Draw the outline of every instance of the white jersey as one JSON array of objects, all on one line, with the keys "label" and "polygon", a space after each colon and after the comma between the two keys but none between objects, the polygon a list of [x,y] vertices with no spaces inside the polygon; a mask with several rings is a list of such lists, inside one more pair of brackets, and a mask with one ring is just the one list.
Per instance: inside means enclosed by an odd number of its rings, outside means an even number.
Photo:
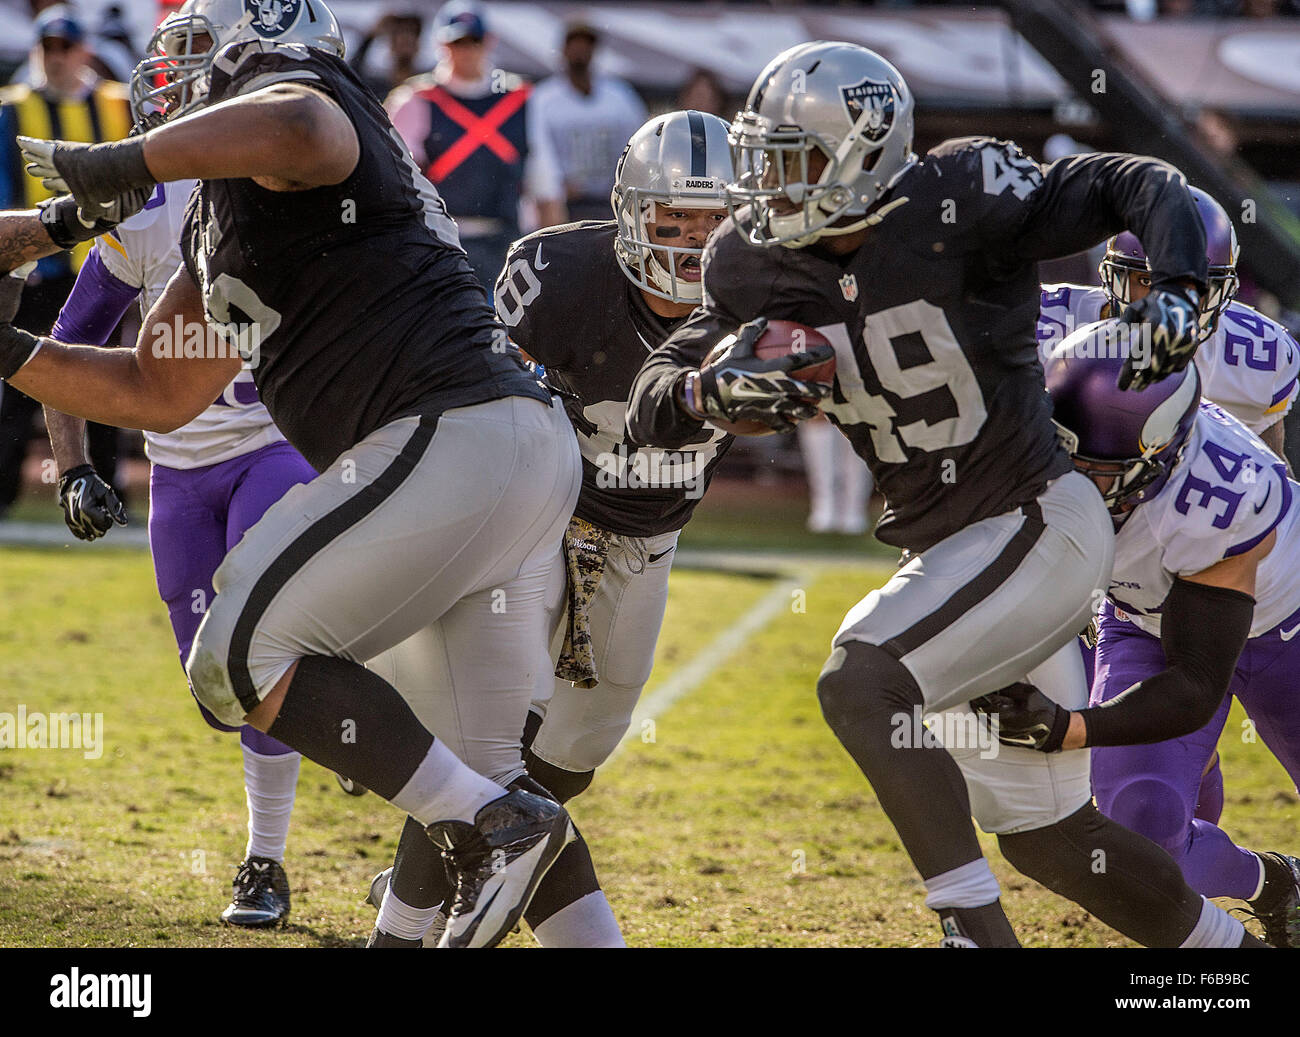
[{"label": "white jersey", "polygon": [[[1194,360],[1201,380],[1203,397],[1228,411],[1257,435],[1285,416],[1300,389],[1300,349],[1286,328],[1250,307],[1233,300],[1221,316],[1214,334],[1199,345]],[[1043,362],[1051,348],[1077,329],[1102,318],[1109,299],[1101,287],[1055,284],[1043,285],[1037,331],[1039,360]]]},{"label": "white jersey", "polygon": [[1239,421],[1215,405],[1202,401],[1193,428],[1170,476],[1155,497],[1137,506],[1116,533],[1114,565],[1108,595],[1117,607],[1118,618],[1130,620],[1146,632],[1160,636],[1160,609],[1177,576],[1190,576],[1253,548],[1276,529],[1278,541],[1258,567],[1251,637],[1265,633],[1300,609],[1300,509],[1295,498],[1300,486],[1287,478],[1284,464]]},{"label": "white jersey", "polygon": [[[213,465],[248,453],[284,438],[258,397],[251,371],[244,367],[226,387],[215,403],[186,425],[170,433],[144,432],[146,453],[152,463],[178,469],[191,469]],[[141,315],[146,316],[181,263],[179,241],[185,210],[195,181],[187,180],[159,185],[145,209],[96,241],[97,256],[112,276],[140,292]],[[174,323],[143,336],[141,349],[174,345],[157,340],[160,333],[174,339],[180,337]]]},{"label": "white jersey", "polygon": [[539,82],[529,100],[530,140],[545,134],[558,161],[565,184],[571,195],[607,198],[614,183],[615,170],[628,140],[647,119],[647,111],[639,96],[627,83],[612,77],[597,75],[593,77],[591,95],[581,94],[563,73]]}]

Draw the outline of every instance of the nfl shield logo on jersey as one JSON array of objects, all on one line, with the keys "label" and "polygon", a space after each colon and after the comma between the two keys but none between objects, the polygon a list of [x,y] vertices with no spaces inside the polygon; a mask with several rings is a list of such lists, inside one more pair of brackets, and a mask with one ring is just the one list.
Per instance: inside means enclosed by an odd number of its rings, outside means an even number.
[{"label": "nfl shield logo on jersey", "polygon": [[858,287],[855,274],[849,273],[839,279],[839,283],[843,296],[846,301],[851,303],[857,300],[858,294]]},{"label": "nfl shield logo on jersey", "polygon": [[893,125],[895,114],[895,94],[891,84],[867,78],[855,86],[841,87],[841,94],[852,121],[856,124],[866,111],[868,116],[863,127],[863,135],[872,142],[877,142],[885,136]]},{"label": "nfl shield logo on jersey", "polygon": [[245,0],[244,8],[252,17],[252,28],[261,36],[272,38],[280,36],[292,27],[298,15],[302,0]]}]

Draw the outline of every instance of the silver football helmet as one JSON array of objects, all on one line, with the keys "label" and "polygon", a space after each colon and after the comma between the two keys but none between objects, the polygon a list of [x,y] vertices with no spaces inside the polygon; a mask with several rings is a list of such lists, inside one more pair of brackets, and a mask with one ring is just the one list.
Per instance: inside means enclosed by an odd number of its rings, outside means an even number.
[{"label": "silver football helmet", "polygon": [[212,61],[222,49],[232,43],[259,39],[276,43],[299,44],[344,56],[345,43],[336,18],[323,0],[188,0],[173,14],[164,19],[151,38],[144,58],[133,71],[130,84],[131,109],[138,126],[146,125],[153,113],[162,110],[168,118],[199,108],[206,98]]},{"label": "silver football helmet", "polygon": [[913,97],[895,66],[865,47],[841,42],[815,42],[798,45],[777,56],[759,75],[731,131],[735,179],[728,189],[729,204],[738,225],[752,243],[801,248],[825,236],[851,233],[879,221],[890,207],[872,212],[882,195],[917,160],[913,150]]},{"label": "silver football helmet", "polygon": [[653,295],[679,303],[698,303],[702,296],[702,282],[679,277],[679,260],[687,256],[700,257],[704,249],[669,245],[652,239],[647,225],[654,222],[656,202],[682,209],[727,209],[725,187],[733,177],[727,123],[714,115],[685,109],[652,118],[631,137],[619,161],[611,201],[617,223],[615,252],[622,270],[634,284]]}]

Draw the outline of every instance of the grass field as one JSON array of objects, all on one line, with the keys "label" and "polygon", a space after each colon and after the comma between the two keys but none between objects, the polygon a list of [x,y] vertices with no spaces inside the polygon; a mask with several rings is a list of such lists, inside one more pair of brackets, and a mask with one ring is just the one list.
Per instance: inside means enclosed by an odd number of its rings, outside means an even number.
[{"label": "grass field", "polygon": [[[371,874],[390,863],[401,818],[375,797],[342,796],[329,773],[304,761],[286,862],[295,895],[290,925],[269,934],[232,931],[216,922],[244,845],[245,817],[237,741],[207,729],[191,703],[144,553],[97,549],[0,550],[0,712],[102,712],[105,744],[98,760],[75,750],[0,750],[0,946],[359,946],[374,920],[362,899]],[[779,615],[687,695],[626,744],[572,808],[595,852],[609,897],[632,945],[648,946],[927,946],[938,936],[919,883],[869,788],[823,724],[812,687],[844,610],[887,575],[887,567],[856,560],[811,571]],[[772,592],[774,578],[680,570],[673,575],[668,617],[650,693]],[[1243,742],[1235,713],[1222,746],[1228,788],[1224,825],[1248,847],[1293,849],[1297,801],[1283,772],[1260,743]],[[1118,946],[1126,943],[1087,915],[1013,873],[985,839],[1010,915],[1028,945]],[[511,944],[531,945],[528,934],[515,934]]]}]

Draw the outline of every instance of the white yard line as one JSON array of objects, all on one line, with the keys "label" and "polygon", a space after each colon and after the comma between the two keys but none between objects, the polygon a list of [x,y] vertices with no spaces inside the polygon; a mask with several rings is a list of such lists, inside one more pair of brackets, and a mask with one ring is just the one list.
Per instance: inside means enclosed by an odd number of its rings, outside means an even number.
[{"label": "white yard line", "polygon": [[708,645],[648,694],[643,696],[633,714],[628,731],[610,758],[614,758],[629,742],[641,740],[644,721],[657,721],[673,705],[702,684],[764,627],[792,605],[794,591],[807,589],[817,574],[815,568],[802,566],[792,572],[786,566],[787,574],[752,607],[711,641]]},{"label": "white yard line", "polygon": [[6,520],[0,522],[0,546],[34,547],[77,546],[83,549],[118,548],[148,549],[148,536],[145,524],[138,519],[133,518],[132,525],[124,529],[115,528],[105,537],[91,544],[78,540],[62,522],[29,522]]}]

